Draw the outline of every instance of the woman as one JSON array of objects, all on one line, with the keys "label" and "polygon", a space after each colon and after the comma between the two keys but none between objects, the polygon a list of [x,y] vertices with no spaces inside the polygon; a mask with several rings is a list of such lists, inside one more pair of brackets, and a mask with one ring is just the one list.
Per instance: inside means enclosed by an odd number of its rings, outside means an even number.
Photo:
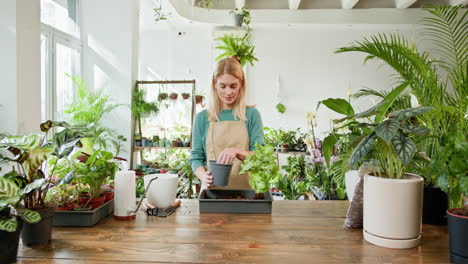
[{"label": "woman", "polygon": [[239,175],[241,162],[245,159],[247,155],[255,150],[255,143],[264,144],[263,127],[261,117],[259,113],[255,108],[246,106],[246,86],[243,69],[237,59],[227,58],[219,61],[213,75],[211,94],[211,101],[208,109],[197,114],[194,125],[193,132],[193,142],[191,156],[191,165],[193,170],[202,183],[202,189],[211,187],[213,182],[213,178],[210,173],[205,167],[207,160],[217,160],[217,163],[224,164],[233,164],[227,188],[232,189],[251,189],[248,182],[249,180],[247,174]]}]

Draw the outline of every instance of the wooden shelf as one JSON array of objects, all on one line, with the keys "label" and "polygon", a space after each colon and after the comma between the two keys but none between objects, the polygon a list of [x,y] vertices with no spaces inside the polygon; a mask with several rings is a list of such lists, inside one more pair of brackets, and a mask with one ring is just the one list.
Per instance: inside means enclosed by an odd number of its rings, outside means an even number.
[{"label": "wooden shelf", "polygon": [[161,147],[145,146],[146,147],[138,146],[134,146],[135,151],[136,150],[147,149],[173,149],[171,148],[178,149],[191,149],[191,147]]}]

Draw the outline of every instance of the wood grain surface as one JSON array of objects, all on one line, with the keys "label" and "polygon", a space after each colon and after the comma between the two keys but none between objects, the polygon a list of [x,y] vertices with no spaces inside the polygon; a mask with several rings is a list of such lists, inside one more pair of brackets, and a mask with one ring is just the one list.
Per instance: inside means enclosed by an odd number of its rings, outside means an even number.
[{"label": "wood grain surface", "polygon": [[27,247],[20,245],[18,252],[18,263],[59,263],[68,264],[95,263],[99,264],[118,263],[300,263],[449,263],[448,235],[446,226],[423,225],[422,243],[419,247],[405,250],[389,249],[372,245],[363,240],[362,230],[345,230],[343,225],[348,205],[348,201],[274,201],[272,214],[199,214],[198,200],[183,200],[181,207],[172,215],[166,218],[147,216],[143,211],[138,214],[135,220],[118,221],[109,216],[94,227],[53,227],[53,241],[49,245],[38,247]]}]

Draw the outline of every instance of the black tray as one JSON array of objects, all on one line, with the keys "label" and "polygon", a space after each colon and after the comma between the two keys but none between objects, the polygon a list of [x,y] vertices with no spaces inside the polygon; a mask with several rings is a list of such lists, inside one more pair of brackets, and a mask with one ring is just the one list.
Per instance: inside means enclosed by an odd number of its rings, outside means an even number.
[{"label": "black tray", "polygon": [[113,214],[114,208],[114,199],[111,199],[103,205],[93,210],[89,211],[56,211],[54,217],[53,222],[53,226],[86,226],[88,227],[93,226],[101,220],[111,214]]},{"label": "black tray", "polygon": [[[255,190],[233,190],[211,189],[204,189],[199,196],[199,209],[200,213],[246,213],[271,214],[272,208],[272,202],[273,200],[270,192],[264,193],[265,199],[263,200],[252,200],[255,195]],[[242,195],[246,197],[246,200],[226,199],[217,199],[217,197],[221,197],[227,195],[231,196]]]}]

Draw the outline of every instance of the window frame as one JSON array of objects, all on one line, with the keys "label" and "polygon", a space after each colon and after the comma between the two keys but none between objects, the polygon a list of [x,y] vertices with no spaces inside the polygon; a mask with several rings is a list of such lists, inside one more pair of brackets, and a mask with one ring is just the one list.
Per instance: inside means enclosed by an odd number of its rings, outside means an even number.
[{"label": "window frame", "polygon": [[[76,76],[81,76],[83,71],[82,36],[81,38],[82,33],[80,20],[81,14],[81,8],[80,1],[76,1],[77,15],[77,22],[80,38],[79,38],[46,24],[41,21],[41,35],[44,35],[46,39],[44,44],[45,46],[44,62],[45,66],[44,73],[45,71],[45,78],[44,82],[45,86],[45,113],[41,113],[41,119],[46,120],[56,120],[57,114],[57,78],[56,74],[57,70],[56,56],[57,50],[57,43],[74,50],[79,53],[76,65]],[[73,92],[74,96],[73,101],[76,97],[76,86],[73,86]]]}]

